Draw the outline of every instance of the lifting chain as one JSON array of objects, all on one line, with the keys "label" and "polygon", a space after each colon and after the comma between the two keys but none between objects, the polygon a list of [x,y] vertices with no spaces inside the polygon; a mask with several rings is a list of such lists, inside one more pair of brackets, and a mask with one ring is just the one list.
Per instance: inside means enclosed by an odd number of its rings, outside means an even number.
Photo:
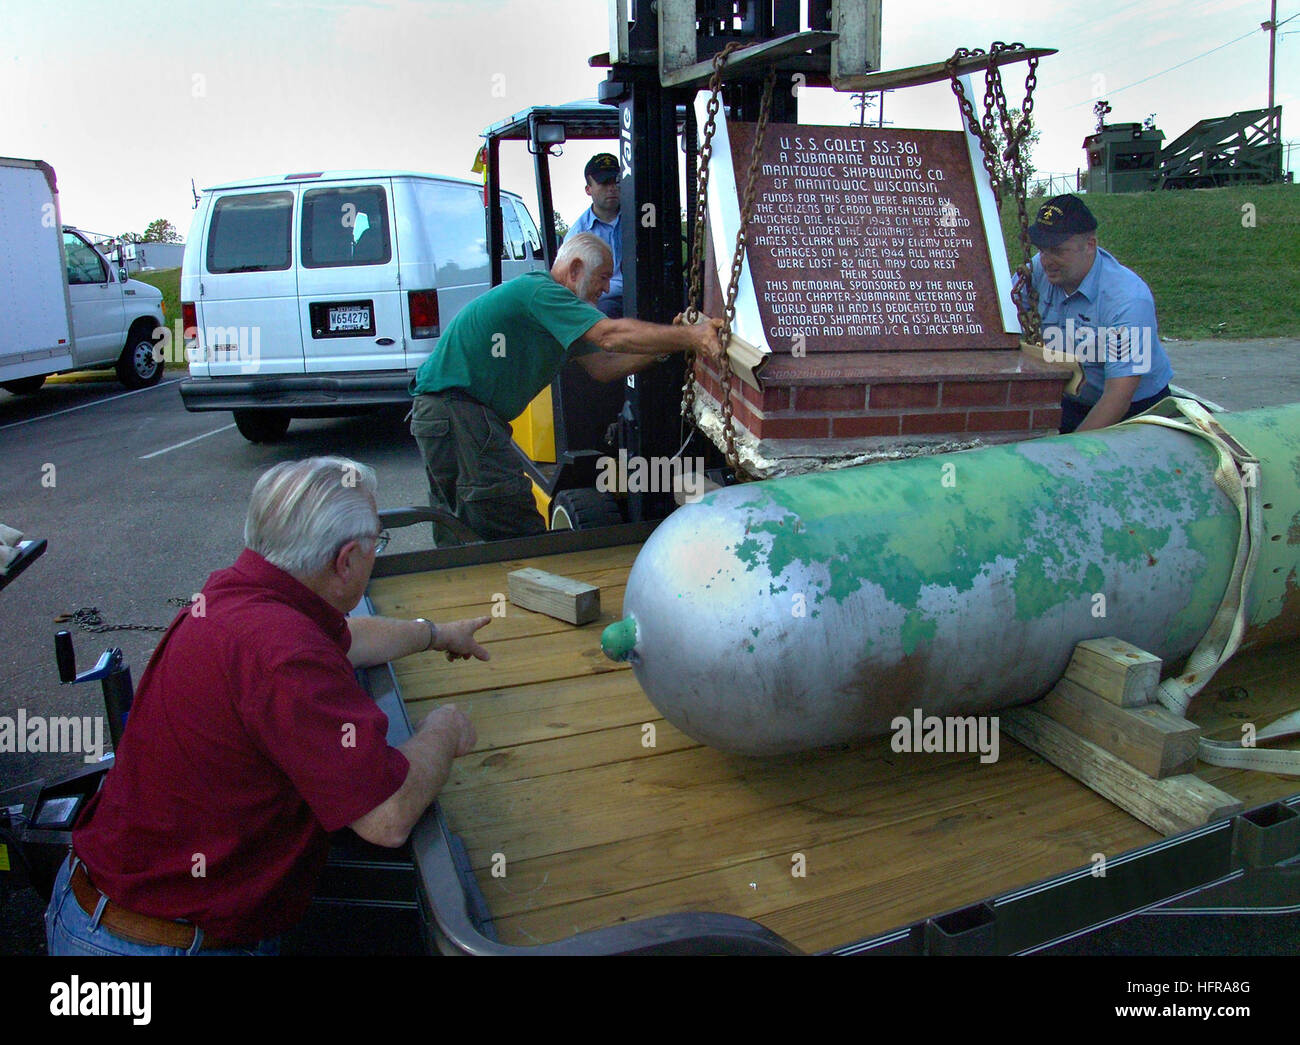
[{"label": "lifting chain", "polygon": [[[1034,345],[1042,345],[1041,323],[1036,292],[1032,284],[1026,196],[1027,189],[1021,147],[1030,130],[1038,57],[1029,57],[1021,119],[1018,125],[1013,124],[1003,87],[998,58],[1002,52],[1024,49],[1024,44],[996,41],[987,52],[980,48],[958,48],[946,64],[954,93],[968,127],[981,144],[984,165],[989,175],[999,212],[1002,205],[1001,182],[991,140],[996,127],[1000,128],[1005,145],[1001,158],[1009,166],[1018,212],[1018,224],[1023,263],[1016,268],[1012,296],[1016,305],[1024,341]],[[957,72],[957,63],[964,59],[987,56],[983,121],[977,119]]]},{"label": "lifting chain", "polygon": [[[74,623],[83,631],[91,633],[99,633],[124,630],[136,631],[165,632],[170,625],[159,626],[136,624],[106,624],[97,607],[83,607],[70,613],[60,614],[53,619],[55,623]],[[177,597],[167,599],[167,606],[186,607],[192,605],[192,599]]]},{"label": "lifting chain", "polygon": [[[702,315],[703,281],[703,262],[705,246],[706,206],[713,138],[716,130],[716,120],[721,104],[720,96],[723,68],[730,54],[742,46],[739,41],[733,41],[713,57],[713,71],[709,84],[709,98],[706,108],[707,117],[698,154],[696,177],[696,211],[693,231],[688,301],[685,318],[688,323],[695,323]],[[685,375],[682,391],[682,417],[693,425],[695,392],[695,352],[689,349],[684,355]]]},{"label": "lifting chain", "polygon": [[[740,463],[735,441],[735,429],[731,396],[732,372],[726,349],[730,341],[741,272],[744,266],[748,224],[752,218],[763,146],[769,121],[776,74],[776,67],[771,65],[765,78],[741,212],[719,339],[724,348],[720,361],[721,407],[726,461],[738,480],[743,482],[747,477]],[[709,84],[710,97],[706,107],[707,116],[698,161],[695,223],[693,235],[689,298],[686,314],[687,322],[696,322],[702,311],[706,202],[712,146],[720,104],[722,71],[728,56],[742,45],[734,41],[714,57],[714,71]],[[682,406],[682,416],[692,423],[695,394],[694,355],[687,353]]]}]

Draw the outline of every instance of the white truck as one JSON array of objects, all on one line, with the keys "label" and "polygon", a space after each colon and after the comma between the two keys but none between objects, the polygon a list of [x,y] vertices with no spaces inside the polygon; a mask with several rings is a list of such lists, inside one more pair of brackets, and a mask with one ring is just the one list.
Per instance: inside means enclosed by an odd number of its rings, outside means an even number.
[{"label": "white truck", "polygon": [[0,386],[14,394],[35,394],[49,375],[73,370],[113,367],[125,386],[138,389],[158,383],[163,371],[162,354],[155,349],[154,334],[166,325],[160,290],[127,277],[125,270],[112,267],[82,233],[61,223],[55,172],[49,164],[33,160],[0,158],[0,299],[6,302],[6,322],[0,326]]}]

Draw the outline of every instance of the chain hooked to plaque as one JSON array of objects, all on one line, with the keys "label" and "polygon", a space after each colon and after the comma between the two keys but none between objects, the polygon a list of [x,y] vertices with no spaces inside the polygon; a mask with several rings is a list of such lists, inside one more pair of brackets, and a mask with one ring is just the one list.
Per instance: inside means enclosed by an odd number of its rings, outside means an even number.
[{"label": "chain hooked to plaque", "polygon": [[[1002,205],[1002,187],[992,139],[995,128],[1000,128],[1005,144],[1001,158],[1008,166],[1017,206],[1019,235],[1023,261],[1016,269],[1012,294],[1022,329],[1022,339],[1030,345],[1042,346],[1041,320],[1038,310],[1037,294],[1032,285],[1026,176],[1021,146],[1030,132],[1038,57],[1029,57],[1021,121],[1015,123],[1010,115],[1000,73],[999,57],[1002,52],[1024,50],[1024,44],[996,41],[987,52],[980,48],[958,48],[946,63],[952,86],[967,126],[980,143],[985,167],[992,185],[999,212]],[[985,73],[986,87],[983,120],[977,118],[957,72],[958,63],[964,59],[986,57]]]},{"label": "chain hooked to plaque", "polygon": [[[706,108],[707,116],[698,153],[696,176],[696,210],[692,241],[688,302],[685,314],[686,323],[695,323],[702,315],[704,246],[705,240],[705,211],[712,153],[712,142],[716,129],[716,119],[721,106],[720,96],[723,67],[731,54],[743,45],[738,41],[733,41],[713,57],[713,71],[708,88],[710,96]],[[695,350],[688,350],[684,355],[685,375],[682,390],[682,418],[694,425],[695,378]]]},{"label": "chain hooked to plaque", "polygon": [[[770,66],[764,83],[750,164],[743,198],[730,276],[725,294],[724,315],[718,338],[724,350],[720,359],[721,407],[726,461],[738,480],[743,481],[748,477],[741,465],[736,447],[734,416],[731,401],[732,370],[726,349],[730,341],[740,277],[744,264],[748,225],[752,218],[763,145],[770,118],[772,98],[776,77],[776,66]],[[703,265],[705,234],[705,205],[713,138],[720,105],[722,71],[728,56],[742,45],[734,41],[714,57],[714,72],[709,85],[710,97],[706,109],[707,117],[700,146],[697,176],[696,211],[693,237],[689,300],[686,315],[687,322],[695,322],[701,314],[703,290]],[[682,409],[683,417],[694,423],[694,352],[687,354]]]}]

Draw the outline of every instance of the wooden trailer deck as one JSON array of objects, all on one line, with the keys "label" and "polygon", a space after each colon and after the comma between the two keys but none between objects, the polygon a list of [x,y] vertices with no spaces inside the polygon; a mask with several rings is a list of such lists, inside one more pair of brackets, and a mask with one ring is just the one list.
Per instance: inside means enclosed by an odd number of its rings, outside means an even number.
[{"label": "wooden trailer deck", "polygon": [[[602,615],[581,628],[509,605],[481,634],[493,661],[449,664],[441,654],[410,657],[393,667],[413,726],[439,702],[454,701],[472,717],[480,736],[474,752],[458,761],[440,802],[447,824],[464,842],[502,943],[529,946],[660,914],[708,910],[754,919],[807,952],[830,949],[1065,872],[1158,840],[1153,831],[1002,734],[999,761],[981,765],[977,755],[893,753],[887,736],[854,747],[765,760],[731,756],[700,745],[666,723],[644,696],[631,669],[607,660],[599,648],[601,630],[621,615],[624,585],[639,544],[376,578],[369,593],[378,614],[445,620],[491,612],[506,597],[506,573],[529,565],[600,586]],[[1288,645],[1230,662],[1191,709],[1210,736],[1239,738],[1242,720],[1264,724],[1300,703],[1300,650]],[[1199,765],[1199,775],[1253,807],[1300,791],[1294,778]]]}]

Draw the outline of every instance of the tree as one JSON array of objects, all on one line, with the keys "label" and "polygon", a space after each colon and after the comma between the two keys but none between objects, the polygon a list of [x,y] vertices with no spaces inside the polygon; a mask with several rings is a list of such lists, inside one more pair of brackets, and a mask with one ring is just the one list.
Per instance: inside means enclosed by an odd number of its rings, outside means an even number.
[{"label": "tree", "polygon": [[[1006,146],[1000,123],[995,123],[988,144],[994,154],[991,158],[998,175],[996,189],[1000,197],[1006,198],[1014,195],[1014,187],[1011,169],[1002,156]],[[1040,138],[1040,131],[1032,126],[1032,117],[1029,117],[1029,130],[1021,140],[1020,151],[1021,164],[1024,174],[1026,188],[1037,169],[1032,161],[1032,153]],[[1013,128],[1018,130],[1027,118],[1017,109],[1012,109],[1009,113]]]},{"label": "tree", "polygon": [[570,226],[562,217],[559,211],[555,209],[554,214],[554,223],[557,240],[561,242],[567,236]]},{"label": "tree", "polygon": [[126,232],[116,237],[118,241],[124,243],[138,243],[143,241],[140,233],[132,232]]},{"label": "tree", "polygon": [[149,223],[144,232],[140,242],[153,243],[181,243],[181,238],[170,221],[160,217]]}]

